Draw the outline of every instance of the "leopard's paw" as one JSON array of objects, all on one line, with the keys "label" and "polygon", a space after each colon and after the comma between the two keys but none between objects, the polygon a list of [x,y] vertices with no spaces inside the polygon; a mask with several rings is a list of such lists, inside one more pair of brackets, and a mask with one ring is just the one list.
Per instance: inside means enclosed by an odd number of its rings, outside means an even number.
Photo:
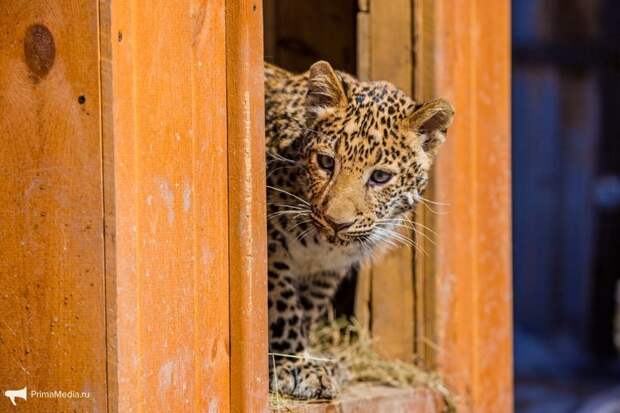
[{"label": "leopard's paw", "polygon": [[333,399],[338,395],[340,388],[338,368],[333,362],[327,361],[320,361],[302,358],[287,360],[276,366],[276,374],[271,376],[271,387],[272,391],[276,390],[282,394],[288,396],[298,399]]}]

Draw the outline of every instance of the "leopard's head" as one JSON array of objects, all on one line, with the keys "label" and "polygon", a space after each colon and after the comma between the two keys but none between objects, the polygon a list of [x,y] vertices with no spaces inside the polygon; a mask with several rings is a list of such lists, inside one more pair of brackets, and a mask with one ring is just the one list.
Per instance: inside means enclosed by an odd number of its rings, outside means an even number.
[{"label": "leopard's head", "polygon": [[419,105],[389,82],[361,82],[344,73],[335,72],[327,62],[320,61],[312,65],[308,73],[308,88],[305,104],[306,131],[301,153],[308,184],[304,195],[311,205],[313,222],[330,242],[343,245],[366,240],[374,241],[392,237],[394,228],[406,221],[398,221],[405,213],[412,210],[421,199],[421,195],[426,186],[431,165],[446,136],[446,131],[453,118],[453,107],[445,100],[435,100]]}]

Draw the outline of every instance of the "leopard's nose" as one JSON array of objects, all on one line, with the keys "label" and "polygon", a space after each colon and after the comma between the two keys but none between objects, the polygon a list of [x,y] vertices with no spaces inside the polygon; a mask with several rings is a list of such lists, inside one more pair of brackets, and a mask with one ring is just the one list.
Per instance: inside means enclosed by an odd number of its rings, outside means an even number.
[{"label": "leopard's nose", "polygon": [[356,220],[354,219],[350,221],[339,221],[329,216],[325,216],[325,219],[330,226],[334,229],[336,233],[343,230],[348,228],[355,224]]}]

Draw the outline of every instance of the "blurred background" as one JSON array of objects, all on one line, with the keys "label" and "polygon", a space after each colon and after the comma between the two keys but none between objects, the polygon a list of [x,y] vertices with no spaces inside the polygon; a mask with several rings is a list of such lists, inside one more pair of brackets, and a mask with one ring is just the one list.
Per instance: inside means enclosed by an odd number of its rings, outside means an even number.
[{"label": "blurred background", "polygon": [[512,22],[513,40],[513,66],[512,89],[514,290],[516,412],[620,412],[620,189],[620,0],[513,0]]}]

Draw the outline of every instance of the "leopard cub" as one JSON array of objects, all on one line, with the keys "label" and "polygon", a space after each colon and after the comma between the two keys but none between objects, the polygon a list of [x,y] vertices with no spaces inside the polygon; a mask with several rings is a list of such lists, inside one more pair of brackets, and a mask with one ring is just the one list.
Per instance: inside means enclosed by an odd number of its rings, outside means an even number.
[{"label": "leopard cub", "polygon": [[337,365],[306,357],[309,329],[323,316],[338,285],[351,266],[368,256],[377,249],[404,241],[397,229],[411,225],[405,215],[415,208],[428,181],[429,170],[454,116],[450,103],[440,99],[418,104],[389,82],[363,82],[345,73],[333,70],[328,62],[318,61],[304,74],[294,74],[269,64],[265,65],[265,84],[268,226],[269,349],[278,356],[269,359],[271,385],[287,395],[302,399],[336,397],[342,375]]}]

